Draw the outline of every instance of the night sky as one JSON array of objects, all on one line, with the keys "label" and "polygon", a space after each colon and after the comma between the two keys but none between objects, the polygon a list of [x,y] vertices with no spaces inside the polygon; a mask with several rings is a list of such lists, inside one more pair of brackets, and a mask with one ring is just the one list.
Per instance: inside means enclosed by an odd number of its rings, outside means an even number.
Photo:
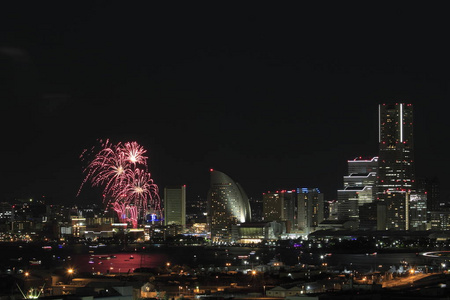
[{"label": "night sky", "polygon": [[414,104],[416,176],[439,178],[444,199],[449,199],[448,119],[449,75],[448,23],[443,7],[392,5],[334,5],[322,2],[316,6],[274,2],[264,5],[260,3],[190,2],[158,4],[105,1],[80,2],[29,2],[1,7],[0,80],[3,175],[0,201],[18,197],[47,197],[62,203],[101,202],[100,191],[85,185],[80,196],[75,197],[84,175],[80,155],[84,149],[94,146],[99,138],[108,138],[113,142],[136,141],[147,149],[149,169],[161,192],[166,185],[187,184],[188,198],[206,197],[209,186],[209,168],[222,171],[241,184],[251,198],[260,198],[264,191],[302,187],[319,187],[327,200],[336,199],[336,190],[342,187],[348,160],[357,156],[372,157],[378,153],[378,103],[405,102]]}]

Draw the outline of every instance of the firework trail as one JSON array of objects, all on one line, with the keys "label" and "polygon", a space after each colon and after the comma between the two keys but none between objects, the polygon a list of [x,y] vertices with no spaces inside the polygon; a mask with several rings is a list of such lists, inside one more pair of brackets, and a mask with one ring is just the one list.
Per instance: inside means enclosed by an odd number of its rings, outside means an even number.
[{"label": "firework trail", "polygon": [[97,150],[93,147],[90,152],[84,151],[79,158],[90,161],[84,171],[86,175],[77,194],[77,197],[86,183],[90,182],[92,186],[103,186],[103,201],[116,212],[121,222],[128,221],[132,223],[136,229],[139,216],[145,216],[149,211],[161,215],[160,201],[158,187],[153,181],[149,172],[147,164],[146,150],[136,142],[119,143],[114,145],[108,139],[103,143],[100,139],[101,149]]}]

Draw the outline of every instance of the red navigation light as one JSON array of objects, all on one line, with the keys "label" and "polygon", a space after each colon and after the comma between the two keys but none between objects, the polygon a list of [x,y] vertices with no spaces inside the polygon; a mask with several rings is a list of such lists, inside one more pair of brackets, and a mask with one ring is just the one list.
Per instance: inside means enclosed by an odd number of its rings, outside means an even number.
[{"label": "red navigation light", "polygon": [[211,168],[210,171],[211,172],[215,170]]}]

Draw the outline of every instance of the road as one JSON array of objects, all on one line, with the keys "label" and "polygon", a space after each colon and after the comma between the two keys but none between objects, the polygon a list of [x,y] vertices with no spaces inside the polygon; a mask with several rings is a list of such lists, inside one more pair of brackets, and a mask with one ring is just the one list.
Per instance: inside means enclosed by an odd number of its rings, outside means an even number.
[{"label": "road", "polygon": [[419,274],[410,275],[406,277],[398,277],[392,280],[387,281],[383,282],[382,287],[385,288],[401,289],[408,288],[418,288],[424,285],[430,286],[431,285],[440,283],[443,279],[445,275],[441,273],[426,273],[428,274],[421,273],[417,273]]}]

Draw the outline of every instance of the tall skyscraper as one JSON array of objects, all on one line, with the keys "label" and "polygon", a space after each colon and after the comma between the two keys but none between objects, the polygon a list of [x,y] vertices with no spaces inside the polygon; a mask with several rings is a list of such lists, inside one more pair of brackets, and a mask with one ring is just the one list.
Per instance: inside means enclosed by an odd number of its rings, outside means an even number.
[{"label": "tall skyscraper", "polygon": [[369,159],[363,159],[362,157],[358,157],[347,161],[348,165],[348,175],[343,177],[344,187],[343,189],[337,191],[338,215],[338,220],[353,220],[358,222],[360,218],[359,215],[359,210],[361,206],[368,203],[372,203],[376,199],[375,188],[377,179],[378,157],[373,157]]},{"label": "tall skyscraper", "polygon": [[298,199],[297,195],[296,190],[283,190],[284,198],[284,208],[283,206],[284,214],[284,219],[287,223],[286,228],[287,232],[289,233],[296,229],[297,229],[298,225],[297,220],[297,205]]},{"label": "tall skyscraper", "polygon": [[235,182],[227,175],[221,172],[210,169],[211,183],[207,200],[208,206],[207,221],[211,234],[211,238],[212,242],[228,242],[232,241],[232,226],[238,224],[248,222],[251,218],[251,212],[248,198],[244,190],[239,184]]},{"label": "tall skyscraper", "polygon": [[385,104],[379,105],[379,152],[378,175],[378,186],[380,194],[386,191],[406,191],[413,190],[415,182],[413,136],[413,108],[412,104],[397,103],[395,104]]},{"label": "tall skyscraper", "polygon": [[316,188],[311,189],[305,188],[297,189],[298,199],[298,224],[299,230],[305,234],[309,234],[317,229],[320,222],[324,221],[324,195]]},{"label": "tall skyscraper", "polygon": [[286,228],[288,233],[297,226],[296,222],[297,216],[296,214],[297,210],[297,195],[295,190],[282,190],[279,191],[263,193],[263,215],[264,221],[270,222],[273,221],[282,222],[286,222]]},{"label": "tall skyscraper", "polygon": [[380,205],[378,211],[381,215],[385,209],[386,222],[380,222],[381,218],[378,221],[378,229],[389,229],[408,230],[409,198],[407,194],[414,190],[415,186],[414,156],[413,139],[413,108],[412,104],[397,103],[393,104],[379,104],[379,153],[377,181],[377,195]]},{"label": "tall skyscraper", "polygon": [[165,187],[164,192],[164,225],[178,225],[184,228],[186,225],[186,185],[177,186]]},{"label": "tall skyscraper", "polygon": [[265,193],[264,192],[262,197],[263,199],[263,217],[265,222],[277,221],[279,222],[284,219],[284,193],[281,193],[278,191],[273,192],[269,191]]}]

